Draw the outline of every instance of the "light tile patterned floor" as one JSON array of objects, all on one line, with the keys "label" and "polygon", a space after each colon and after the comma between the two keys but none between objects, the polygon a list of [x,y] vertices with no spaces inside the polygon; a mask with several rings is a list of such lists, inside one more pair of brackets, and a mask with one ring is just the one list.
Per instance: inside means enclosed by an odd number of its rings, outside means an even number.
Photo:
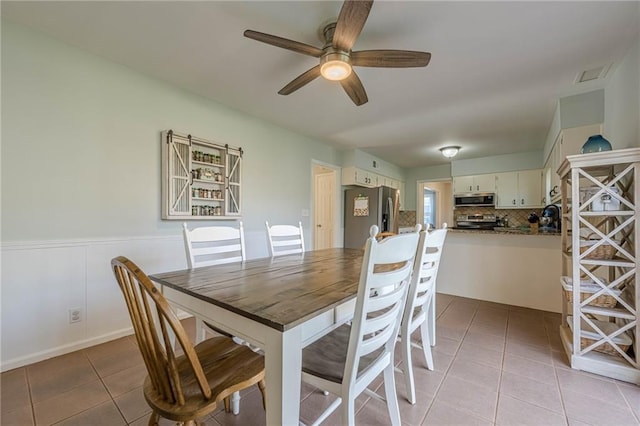
[{"label": "light tile patterned floor", "polygon": [[[435,371],[426,370],[417,350],[414,354],[416,360],[417,402],[414,406],[406,402],[402,376],[396,375],[403,425],[640,425],[640,387],[569,369],[558,335],[560,316],[556,314],[439,294],[437,300],[437,345],[434,352]],[[146,425],[150,411],[142,396],[141,385],[146,373],[133,337],[129,336],[118,340],[3,373],[1,377],[1,426],[50,425]],[[266,421],[258,390],[252,389],[242,394],[241,412],[237,417],[219,410],[203,420],[205,425],[262,425]],[[356,421],[358,425],[386,425],[390,422],[384,404],[366,396],[358,398]],[[334,399],[304,384],[301,393],[301,421],[309,423]],[[335,412],[324,424],[340,424],[341,414]],[[193,333],[193,320],[185,320],[185,327]]]}]

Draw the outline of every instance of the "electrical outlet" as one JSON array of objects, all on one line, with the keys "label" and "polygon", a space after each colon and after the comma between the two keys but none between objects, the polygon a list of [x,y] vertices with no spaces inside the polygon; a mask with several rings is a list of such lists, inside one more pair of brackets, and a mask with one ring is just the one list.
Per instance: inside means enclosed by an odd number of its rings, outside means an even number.
[{"label": "electrical outlet", "polygon": [[69,324],[74,323],[81,322],[83,319],[83,313],[82,308],[78,307],[76,308],[70,308],[68,311]]}]

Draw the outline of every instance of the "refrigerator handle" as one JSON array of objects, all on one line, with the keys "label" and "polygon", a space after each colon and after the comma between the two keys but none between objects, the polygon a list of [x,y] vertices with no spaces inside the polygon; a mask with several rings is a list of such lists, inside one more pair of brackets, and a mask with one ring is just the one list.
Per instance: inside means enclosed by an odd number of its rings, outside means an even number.
[{"label": "refrigerator handle", "polygon": [[394,232],[395,226],[394,203],[391,197],[388,197],[387,201],[388,205],[387,206],[389,214],[388,225],[388,229],[390,232]]}]

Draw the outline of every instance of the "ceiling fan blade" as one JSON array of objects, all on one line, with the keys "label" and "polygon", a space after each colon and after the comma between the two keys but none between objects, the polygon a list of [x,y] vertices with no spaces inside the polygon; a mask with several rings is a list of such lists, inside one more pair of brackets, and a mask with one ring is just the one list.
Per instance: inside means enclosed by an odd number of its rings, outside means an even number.
[{"label": "ceiling fan blade", "polygon": [[367,19],[374,0],[346,0],[343,5],[338,18],[333,36],[333,41],[332,45],[336,49],[348,52],[351,50],[363,28]]},{"label": "ceiling fan blade", "polygon": [[352,52],[351,57],[351,62],[353,66],[376,67],[402,68],[411,67],[424,67],[430,62],[431,54],[427,52],[410,51],[402,50],[368,50],[364,51]]},{"label": "ceiling fan blade", "polygon": [[261,42],[307,55],[319,58],[323,53],[322,49],[303,43],[268,34],[246,29],[244,36]]},{"label": "ceiling fan blade", "polygon": [[340,81],[340,83],[347,94],[355,104],[357,106],[363,105],[368,102],[368,98],[366,92],[362,83],[357,75],[353,69],[352,72],[346,79]]},{"label": "ceiling fan blade", "polygon": [[278,94],[283,95],[288,95],[304,86],[320,76],[320,65],[318,65],[308,70],[293,80],[279,91]]}]

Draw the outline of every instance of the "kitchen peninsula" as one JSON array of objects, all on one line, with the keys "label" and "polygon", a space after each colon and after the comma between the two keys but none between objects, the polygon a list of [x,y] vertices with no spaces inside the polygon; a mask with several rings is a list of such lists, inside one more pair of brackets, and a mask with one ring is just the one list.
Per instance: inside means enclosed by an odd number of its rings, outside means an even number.
[{"label": "kitchen peninsula", "polygon": [[552,233],[540,233],[536,234],[519,232],[515,233],[498,231],[458,230],[452,229],[448,233],[442,256],[437,282],[438,292],[477,299],[555,312],[561,312],[561,290],[559,279],[561,274],[560,235]]}]

